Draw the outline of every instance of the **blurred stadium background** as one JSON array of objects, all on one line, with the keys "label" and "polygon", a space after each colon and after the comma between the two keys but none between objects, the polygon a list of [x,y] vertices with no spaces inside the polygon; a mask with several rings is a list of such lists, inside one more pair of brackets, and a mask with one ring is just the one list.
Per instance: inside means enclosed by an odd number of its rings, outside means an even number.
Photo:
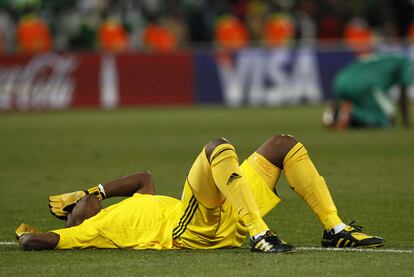
[{"label": "blurred stadium background", "polygon": [[159,0],[74,0],[0,0],[1,50],[5,52],[32,52],[44,50],[84,50],[143,51],[185,49],[203,46],[208,47],[218,44],[226,44],[235,48],[250,45],[264,45],[269,46],[302,44],[304,42],[315,42],[327,45],[339,43],[343,40],[352,40],[356,37],[366,39],[370,37],[381,42],[393,42],[412,41],[414,37],[414,8],[411,0],[393,1],[389,0],[367,1],[307,0],[274,0],[270,1],[254,0],[228,0],[224,1],[212,0],[175,0],[171,1]]},{"label": "blurred stadium background", "polygon": [[[254,275],[309,276],[343,275],[378,276],[412,276],[414,248],[413,195],[414,133],[412,128],[397,127],[390,129],[331,131],[324,129],[320,122],[324,101],[332,97],[332,78],[340,68],[355,59],[358,52],[369,49],[379,52],[404,53],[414,60],[414,2],[407,0],[349,1],[327,0],[279,0],[265,1],[173,0],[112,1],[106,0],[0,0],[0,276],[94,275],[211,276],[250,276]],[[383,236],[388,243],[383,252],[323,252],[312,248],[287,256],[251,255],[247,249],[212,251],[103,251],[91,250],[30,253],[19,251],[12,232],[23,221],[45,230],[61,228],[63,224],[48,213],[47,195],[80,189],[139,170],[149,169],[154,175],[159,193],[179,197],[187,171],[203,144],[213,137],[225,136],[233,142],[243,159],[268,137],[280,133],[291,133],[307,145],[318,168],[327,180],[342,217],[347,222],[354,219],[366,227],[366,232]],[[266,218],[283,238],[299,247],[319,247],[321,226],[300,199],[288,189],[283,177],[277,191],[285,201]],[[411,86],[410,91],[413,100],[414,90]]]},{"label": "blurred stadium background", "polygon": [[276,106],[303,103],[319,103],[331,97],[332,78],[341,67],[355,58],[355,53],[370,49],[382,52],[401,52],[414,58],[414,4],[409,0],[391,1],[278,0],[270,1],[251,1],[177,0],[173,1],[151,0],[133,1],[85,0],[71,1],[57,0],[1,0],[0,8],[0,110],[36,110],[92,107],[113,108],[127,106],[143,106],[213,104],[224,104],[230,106]]}]

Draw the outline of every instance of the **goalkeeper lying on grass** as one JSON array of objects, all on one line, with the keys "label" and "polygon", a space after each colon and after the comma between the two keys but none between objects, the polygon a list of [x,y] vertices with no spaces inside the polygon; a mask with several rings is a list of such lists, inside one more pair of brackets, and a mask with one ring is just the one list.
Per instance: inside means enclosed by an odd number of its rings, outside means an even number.
[{"label": "goalkeeper lying on grass", "polygon": [[[214,139],[203,148],[189,172],[184,188],[181,200],[164,196],[156,195],[152,178],[149,172],[141,172],[112,181],[87,190],[63,194],[49,197],[49,203],[52,213],[59,218],[66,220],[66,228],[43,233],[26,224],[21,224],[15,232],[21,247],[25,250],[89,248],[178,249],[182,248],[197,249],[209,249],[239,247],[249,235],[251,251],[271,253],[286,253],[294,251],[294,247],[280,239],[276,235],[261,218],[280,202],[275,187],[283,170],[289,185],[309,206],[319,219],[325,230],[322,239],[322,247],[377,247],[385,245],[383,238],[362,234],[360,227],[345,224],[338,216],[337,211],[324,179],[318,172],[311,161],[304,146],[289,135],[278,135],[270,138],[239,166],[238,158],[234,148],[225,138]],[[130,196],[129,198],[103,209],[100,201],[114,196]]]}]

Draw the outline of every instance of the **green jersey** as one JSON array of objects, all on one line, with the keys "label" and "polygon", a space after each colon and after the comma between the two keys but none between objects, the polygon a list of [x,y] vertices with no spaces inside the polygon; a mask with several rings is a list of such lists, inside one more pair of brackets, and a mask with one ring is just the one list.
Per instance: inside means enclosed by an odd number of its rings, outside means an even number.
[{"label": "green jersey", "polygon": [[374,55],[360,59],[350,64],[340,71],[335,78],[334,85],[335,96],[341,99],[353,100],[356,101],[365,94],[375,90],[382,92],[386,95],[393,85],[399,85],[408,86],[412,82],[413,76],[413,70],[411,61],[407,58],[403,56],[390,54],[386,55]]},{"label": "green jersey", "polygon": [[357,125],[364,126],[389,126],[394,113],[394,106],[389,96],[390,88],[395,85],[408,86],[412,82],[413,76],[413,70],[411,60],[403,56],[390,54],[386,55],[374,55],[360,59],[350,64],[340,71],[335,78],[334,83],[334,93],[337,100],[342,101],[344,100],[352,102],[353,106],[351,113],[352,119]]}]

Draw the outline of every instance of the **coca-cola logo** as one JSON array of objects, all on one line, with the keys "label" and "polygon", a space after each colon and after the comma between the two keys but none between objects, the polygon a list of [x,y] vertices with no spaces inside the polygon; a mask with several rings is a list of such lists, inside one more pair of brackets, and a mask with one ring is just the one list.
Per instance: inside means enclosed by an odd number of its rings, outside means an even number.
[{"label": "coca-cola logo", "polygon": [[55,109],[64,109],[70,107],[75,86],[74,80],[70,76],[77,66],[77,60],[73,55],[65,56],[54,53],[47,53],[34,56],[27,64],[21,65],[10,65],[0,67],[0,110],[9,110],[13,109],[24,110]]}]

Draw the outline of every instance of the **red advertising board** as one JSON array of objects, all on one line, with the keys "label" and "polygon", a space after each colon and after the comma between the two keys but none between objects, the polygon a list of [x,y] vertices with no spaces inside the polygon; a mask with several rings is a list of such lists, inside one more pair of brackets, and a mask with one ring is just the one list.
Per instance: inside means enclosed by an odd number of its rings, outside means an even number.
[{"label": "red advertising board", "polygon": [[119,77],[120,101],[120,106],[143,105],[180,105],[191,104],[193,101],[193,88],[194,72],[192,59],[192,55],[164,55],[160,54],[142,55],[121,55],[117,57],[117,65]]},{"label": "red advertising board", "polygon": [[71,107],[99,107],[101,102],[100,99],[100,76],[101,60],[101,56],[97,54],[85,54],[81,55],[74,55],[73,57],[76,62],[76,66],[72,72],[71,77],[74,83],[75,87],[73,92],[73,96],[72,100]]},{"label": "red advertising board", "polygon": [[193,66],[191,55],[162,55],[124,54],[120,55],[106,54],[97,54],[43,53],[32,56],[15,55],[5,56],[0,56],[0,110],[32,110],[65,109],[75,107],[92,107],[115,108],[119,106],[161,105],[186,105],[193,102]]},{"label": "red advertising board", "polygon": [[43,53],[35,56],[21,55],[0,56],[0,110],[31,110],[64,109],[72,107],[91,106],[99,106],[100,101],[99,96],[99,77],[100,59],[99,55],[82,55],[47,53]]}]

